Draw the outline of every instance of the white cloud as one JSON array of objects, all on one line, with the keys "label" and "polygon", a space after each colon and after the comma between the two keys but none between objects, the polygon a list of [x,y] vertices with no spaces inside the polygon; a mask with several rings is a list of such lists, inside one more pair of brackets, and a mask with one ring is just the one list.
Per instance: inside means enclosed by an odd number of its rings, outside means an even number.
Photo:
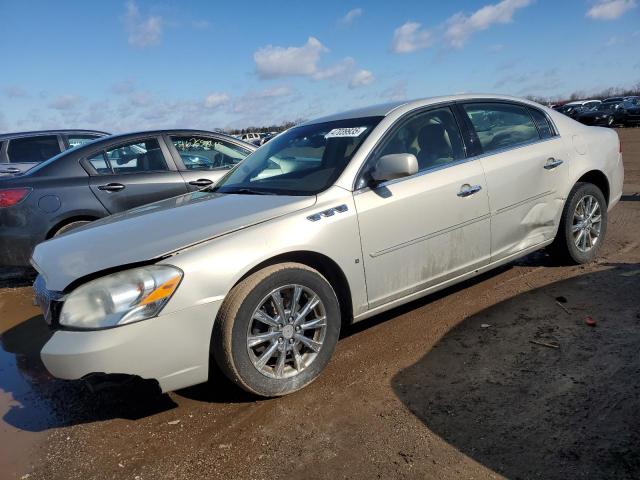
[{"label": "white cloud", "polygon": [[126,4],[125,24],[128,32],[128,43],[141,48],[156,45],[160,42],[164,24],[162,17],[158,16],[150,16],[145,19],[142,18],[137,4],[133,0],[129,0]]},{"label": "white cloud", "polygon": [[369,85],[374,82],[375,78],[371,71],[363,69],[361,69],[353,75],[349,83],[349,88],[352,89],[357,88],[363,86]]},{"label": "white cloud", "polygon": [[516,11],[531,4],[533,0],[503,0],[496,4],[487,5],[481,8],[470,15],[467,15],[461,12],[454,15],[446,22],[445,40],[448,45],[457,48],[461,48],[473,33],[484,30],[497,23],[503,24],[511,22]]},{"label": "white cloud", "polygon": [[363,13],[363,9],[361,8],[354,8],[349,11],[340,19],[340,23],[346,25],[350,25],[356,18],[360,17]]},{"label": "white cloud", "polygon": [[618,18],[628,11],[636,7],[637,5],[635,0],[598,0],[596,4],[587,11],[586,16],[598,20],[613,20]]},{"label": "white cloud", "polygon": [[6,86],[3,90],[6,96],[10,98],[25,98],[29,96],[29,95],[26,90],[21,87],[17,85],[9,85],[11,86]]},{"label": "white cloud", "polygon": [[620,38],[616,36],[613,36],[609,38],[605,44],[606,47],[609,47],[617,45],[621,43],[623,43],[621,39]]},{"label": "white cloud", "polygon": [[203,20],[202,19],[198,20],[192,20],[191,24],[194,29],[201,30],[208,29],[210,25],[210,24],[207,20]]},{"label": "white cloud", "polygon": [[395,84],[381,92],[380,96],[385,99],[396,101],[402,100],[406,99],[407,95],[407,80],[398,80]]},{"label": "white cloud", "polygon": [[254,54],[254,60],[256,64],[256,70],[259,76],[264,79],[288,76],[311,76],[317,73],[318,69],[317,65],[321,54],[329,50],[315,37],[309,37],[306,43],[300,47],[282,47],[270,45],[258,49]]},{"label": "white cloud", "polygon": [[433,41],[433,34],[427,30],[421,28],[421,23],[409,21],[395,29],[391,48],[392,52],[401,54],[413,52],[417,50],[424,49],[432,45]]},{"label": "white cloud", "polygon": [[223,92],[213,92],[207,96],[204,100],[204,106],[209,109],[214,109],[219,107],[229,102],[229,95]]},{"label": "white cloud", "polygon": [[236,98],[233,102],[231,110],[234,113],[249,113],[254,114],[268,108],[278,102],[279,106],[283,102],[285,97],[290,97],[294,92],[290,87],[280,85],[271,87],[258,91],[250,91]]},{"label": "white cloud", "polygon": [[353,69],[356,63],[354,59],[350,57],[346,57],[346,58],[339,62],[331,66],[324,69],[318,69],[312,76],[313,79],[318,80],[332,79],[346,75],[349,71]]},{"label": "white cloud", "polygon": [[76,95],[63,95],[57,97],[48,104],[49,107],[56,110],[65,111],[74,109],[85,100],[81,97]]},{"label": "white cloud", "polygon": [[126,95],[131,94],[136,91],[136,87],[134,79],[126,79],[119,82],[112,84],[110,91],[118,95]]}]

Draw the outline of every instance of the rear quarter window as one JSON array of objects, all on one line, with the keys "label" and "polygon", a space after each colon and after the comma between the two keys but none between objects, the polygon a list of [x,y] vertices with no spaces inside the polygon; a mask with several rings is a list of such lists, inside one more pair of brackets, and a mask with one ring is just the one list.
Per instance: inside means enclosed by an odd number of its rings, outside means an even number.
[{"label": "rear quarter window", "polygon": [[555,136],[555,131],[552,126],[547,116],[542,112],[534,108],[530,108],[529,111],[534,120],[539,132],[540,138],[544,139],[549,138]]}]

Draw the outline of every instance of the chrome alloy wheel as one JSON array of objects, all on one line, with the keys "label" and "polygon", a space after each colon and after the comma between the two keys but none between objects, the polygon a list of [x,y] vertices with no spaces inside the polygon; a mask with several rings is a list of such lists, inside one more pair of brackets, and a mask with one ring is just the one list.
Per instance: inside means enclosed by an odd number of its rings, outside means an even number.
[{"label": "chrome alloy wheel", "polygon": [[321,348],[327,331],[326,312],[324,304],[318,295],[309,288],[301,285],[293,284],[277,288],[264,297],[254,311],[248,327],[247,338],[247,347],[250,359],[257,370],[268,377],[280,379],[295,376],[307,368],[313,362]]},{"label": "chrome alloy wheel", "polygon": [[601,207],[597,199],[591,195],[584,195],[577,204],[573,214],[572,233],[576,247],[582,252],[588,252],[596,245],[600,236],[602,223]]}]

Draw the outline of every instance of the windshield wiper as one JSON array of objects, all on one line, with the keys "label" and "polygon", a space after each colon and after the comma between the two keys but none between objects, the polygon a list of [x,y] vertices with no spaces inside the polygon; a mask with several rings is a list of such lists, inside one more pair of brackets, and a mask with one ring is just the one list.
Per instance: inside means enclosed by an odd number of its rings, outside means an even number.
[{"label": "windshield wiper", "polygon": [[235,194],[258,195],[272,195],[273,193],[242,187],[237,188],[230,188],[223,191],[218,190],[217,189],[218,193],[229,194]]}]

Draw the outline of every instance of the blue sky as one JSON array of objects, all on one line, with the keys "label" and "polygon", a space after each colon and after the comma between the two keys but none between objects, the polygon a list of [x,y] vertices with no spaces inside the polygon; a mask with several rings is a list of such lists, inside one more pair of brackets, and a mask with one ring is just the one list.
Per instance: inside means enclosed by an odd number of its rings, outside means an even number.
[{"label": "blue sky", "polygon": [[309,118],[392,99],[413,98],[463,92],[492,92],[556,97],[579,90],[588,93],[610,87],[628,87],[640,82],[640,0],[500,0],[363,2],[323,1],[234,2],[149,0],[125,1],[44,1],[0,0],[0,55],[4,62],[0,79],[0,131],[52,128],[98,128],[113,131],[162,127],[226,128],[275,123],[298,118]]}]

